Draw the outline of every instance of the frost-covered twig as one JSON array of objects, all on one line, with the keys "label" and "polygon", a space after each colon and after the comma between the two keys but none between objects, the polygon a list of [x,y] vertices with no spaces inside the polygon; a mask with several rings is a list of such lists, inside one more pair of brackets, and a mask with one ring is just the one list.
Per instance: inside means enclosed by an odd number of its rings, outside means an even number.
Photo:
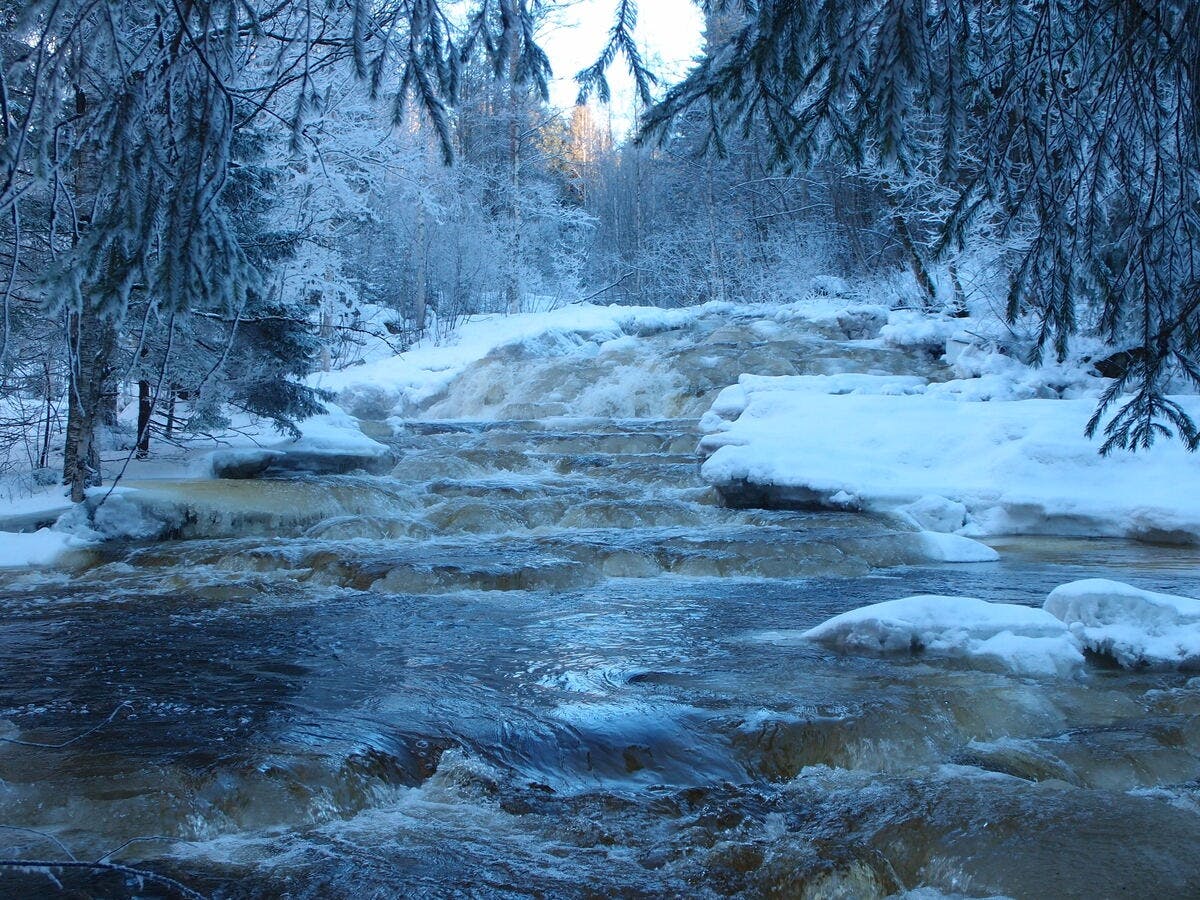
[{"label": "frost-covered twig", "polygon": [[63,742],[54,744],[26,741],[14,738],[0,737],[0,742],[21,746],[43,749],[59,749],[69,746],[102,729],[112,722],[123,709],[132,708],[132,702],[124,701],[115,708],[104,721],[89,729]]},{"label": "frost-covered twig", "polygon": [[205,900],[205,895],[193,890],[177,880],[151,871],[117,863],[95,862],[72,860],[0,859],[0,867],[19,869],[79,869],[121,874],[168,887],[189,900]]}]

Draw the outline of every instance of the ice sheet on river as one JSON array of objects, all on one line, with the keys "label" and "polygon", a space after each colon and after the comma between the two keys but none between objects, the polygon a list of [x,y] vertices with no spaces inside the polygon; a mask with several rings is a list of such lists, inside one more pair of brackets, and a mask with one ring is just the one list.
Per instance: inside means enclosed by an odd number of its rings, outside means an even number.
[{"label": "ice sheet on river", "polygon": [[[1180,442],[1163,440],[1147,451],[1098,456],[1097,443],[1084,437],[1084,427],[1094,409],[1094,399],[988,399],[968,389],[977,378],[929,385],[908,377],[862,375],[766,377],[747,375],[720,394],[702,421],[703,476],[737,506],[833,506],[896,510],[923,526],[975,536],[1006,534],[1049,534],[1128,537],[1184,543],[1200,543],[1200,470]],[[1175,397],[1193,416],[1200,415],[1200,397]]]},{"label": "ice sheet on river", "polygon": [[1200,599],[1147,591],[1119,582],[1103,579],[1086,579],[1062,585],[1052,591],[1045,602],[1044,609],[1067,624],[1073,634],[1090,650],[1110,657],[1125,668],[1200,668]]},{"label": "ice sheet on river", "polygon": [[850,652],[895,653],[921,653],[931,656],[962,659],[983,668],[1023,675],[1066,675],[1084,660],[1077,644],[1064,622],[1044,610],[1011,604],[993,603],[974,598],[937,595],[918,595],[866,606],[839,615],[803,633],[805,638]]}]

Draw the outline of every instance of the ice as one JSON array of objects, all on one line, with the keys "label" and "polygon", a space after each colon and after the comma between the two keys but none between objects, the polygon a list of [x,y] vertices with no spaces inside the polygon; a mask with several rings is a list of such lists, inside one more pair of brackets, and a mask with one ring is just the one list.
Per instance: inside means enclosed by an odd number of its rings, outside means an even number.
[{"label": "ice", "polygon": [[956,531],[964,525],[967,511],[964,504],[936,495],[926,495],[913,502],[899,507],[898,511],[918,526],[933,532],[948,533]]},{"label": "ice", "polygon": [[1074,635],[1090,650],[1110,657],[1125,668],[1200,668],[1200,599],[1147,591],[1120,582],[1103,579],[1086,579],[1056,587],[1045,600],[1044,609],[1066,623]]},{"label": "ice", "polygon": [[1011,604],[991,603],[976,598],[935,595],[918,595],[859,608],[835,617],[804,633],[807,639],[850,652],[897,653],[921,653],[927,656],[960,659],[985,669],[1032,676],[1059,676],[1071,673],[1084,659],[1074,638],[1064,623],[1044,610]]},{"label": "ice", "polygon": [[980,542],[959,535],[926,531],[920,535],[925,552],[931,560],[952,563],[996,562],[1000,555],[993,549]]},{"label": "ice", "polygon": [[14,568],[51,565],[67,550],[82,543],[69,534],[47,528],[43,528],[33,533],[18,533],[0,532],[0,568]]},{"label": "ice", "polygon": [[253,478],[270,470],[299,471],[320,474],[340,474],[360,469],[380,474],[390,469],[394,462],[390,449],[361,432],[358,421],[333,404],[327,404],[328,412],[301,421],[298,426],[302,436],[266,447],[248,447],[219,450],[209,456],[209,466],[213,475],[219,478]]}]

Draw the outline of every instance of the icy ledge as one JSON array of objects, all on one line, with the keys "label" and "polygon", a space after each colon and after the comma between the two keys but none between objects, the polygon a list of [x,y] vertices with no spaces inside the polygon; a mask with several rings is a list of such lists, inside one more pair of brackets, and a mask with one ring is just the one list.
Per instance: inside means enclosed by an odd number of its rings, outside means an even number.
[{"label": "icy ledge", "polygon": [[1200,669],[1200,599],[1146,591],[1123,583],[1102,579],[1087,579],[1063,585],[1051,592],[1044,605],[1045,609],[1067,624],[1072,634],[1088,650],[1110,657],[1124,668],[1172,668]]},{"label": "icy ledge", "polygon": [[72,548],[86,546],[86,542],[78,539],[70,534],[45,528],[31,533],[14,533],[0,532],[0,569],[52,565],[67,551]]},{"label": "icy ledge", "polygon": [[220,450],[210,454],[208,461],[213,477],[233,479],[254,478],[264,474],[298,472],[313,474],[343,474],[357,470],[363,470],[373,474],[383,474],[391,470],[395,461],[388,447],[363,434],[357,421],[331,402],[326,413],[299,422],[300,437],[265,446],[245,447]]},{"label": "icy ledge", "polygon": [[935,657],[962,659],[986,669],[1022,675],[1053,676],[1068,674],[1084,661],[1076,640],[1063,622],[1044,610],[1010,604],[992,603],[976,598],[935,595],[919,595],[872,605],[843,613],[804,633],[804,638],[848,652],[893,653],[920,653]]},{"label": "icy ledge", "polygon": [[1090,579],[1062,585],[1050,593],[1041,609],[1020,605],[988,602],[976,598],[933,595],[918,595],[871,605],[843,613],[803,633],[802,638],[850,653],[911,654],[960,660],[978,668],[1029,676],[1060,676],[1072,673],[1084,660],[1083,649],[1109,657],[1124,668],[1200,669],[1200,600],[1142,590],[1123,583],[1101,579]]},{"label": "icy ledge", "polygon": [[[1048,534],[1119,537],[1200,544],[1200,468],[1179,442],[1163,441],[1146,452],[1098,455],[1096,443],[1084,437],[1084,427],[1094,408],[1095,399],[994,399],[999,391],[984,403],[969,387],[980,378],[931,385],[910,377],[860,375],[771,377],[743,375],[738,384],[723,390],[702,420],[703,475],[733,506],[864,508],[898,513],[924,529],[981,537],[1004,534]],[[1174,397],[1191,414],[1200,418],[1200,398],[1193,396]]]}]

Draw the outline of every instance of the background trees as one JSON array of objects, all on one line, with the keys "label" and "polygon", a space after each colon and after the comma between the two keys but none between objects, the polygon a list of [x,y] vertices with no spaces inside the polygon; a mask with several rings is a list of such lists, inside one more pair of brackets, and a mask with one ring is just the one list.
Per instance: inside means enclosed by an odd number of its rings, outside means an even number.
[{"label": "background trees", "polygon": [[[0,366],[13,429],[27,435],[31,403],[44,394],[47,430],[66,405],[63,471],[75,501],[100,478],[102,449],[113,447],[124,386],[138,384],[140,415],[128,441],[145,450],[157,410],[183,399],[187,427],[217,428],[232,407],[272,419],[283,428],[316,409],[314,392],[298,380],[329,347],[332,331],[368,330],[337,321],[336,286],[351,284],[351,224],[392,212],[382,207],[394,183],[391,155],[343,153],[331,165],[318,141],[320,123],[344,112],[344,80],[354,75],[379,102],[355,124],[384,140],[384,102],[393,127],[422,122],[420,142],[448,161],[456,148],[448,105],[456,100],[468,61],[491,65],[513,99],[545,93],[546,59],[532,39],[534,8],[523,0],[479,3],[464,22],[452,22],[435,0],[343,4],[84,0],[38,0],[29,4],[4,4],[0,92],[0,214],[6,222],[4,316]],[[39,373],[31,360],[59,342],[58,362]],[[437,217],[424,196],[415,207],[426,231]],[[427,262],[411,251],[410,270],[427,278]],[[331,214],[329,195],[339,191],[350,203]],[[432,161],[405,177],[419,184]],[[518,284],[519,265],[508,265],[510,284]],[[49,438],[38,453],[40,463],[49,462]],[[524,208],[509,198],[510,221]],[[519,176],[520,147],[509,169]],[[414,317],[423,326],[423,301]]]},{"label": "background trees", "polygon": [[[983,3],[854,0],[814,4],[780,0],[705,0],[706,11],[739,21],[725,40],[711,44],[702,62],[647,115],[645,132],[670,141],[676,123],[696,110],[708,117],[713,138],[729,128],[766,137],[778,162],[806,170],[819,161],[879,169],[884,193],[904,192],[915,178],[917,211],[940,220],[940,235],[927,246],[934,257],[961,246],[980,222],[1010,247],[1008,316],[1032,315],[1038,323],[1035,357],[1049,346],[1062,357],[1071,334],[1088,325],[1131,354],[1089,427],[1107,435],[1102,449],[1148,446],[1156,436],[1176,433],[1194,448],[1200,440],[1196,427],[1165,394],[1176,377],[1200,385],[1197,365],[1200,231],[1200,6],[1175,0],[1142,3],[1024,0]],[[895,222],[903,244],[918,245],[903,219]]]}]

